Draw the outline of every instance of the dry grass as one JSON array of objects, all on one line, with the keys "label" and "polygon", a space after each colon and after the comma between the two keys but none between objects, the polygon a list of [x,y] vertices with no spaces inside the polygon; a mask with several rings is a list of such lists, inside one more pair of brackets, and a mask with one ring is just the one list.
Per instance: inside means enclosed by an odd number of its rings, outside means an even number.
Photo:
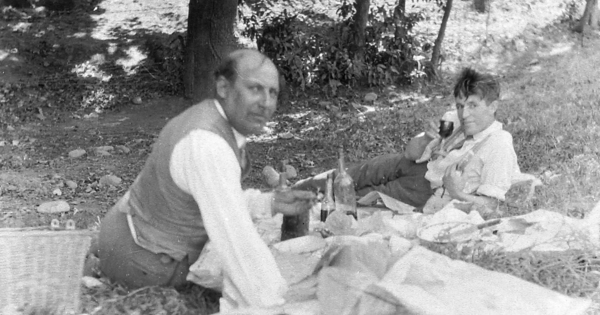
[{"label": "dry grass", "polygon": [[[266,164],[274,165],[281,159],[288,159],[298,170],[301,178],[335,165],[335,151],[338,144],[345,144],[350,161],[358,161],[384,153],[401,151],[407,140],[421,129],[425,121],[443,113],[451,103],[450,88],[455,70],[467,65],[494,72],[502,76],[504,91],[499,118],[513,135],[522,170],[540,176],[544,184],[527,204],[506,214],[516,215],[542,208],[581,218],[600,200],[600,125],[599,72],[597,65],[600,43],[595,34],[587,34],[582,44],[580,37],[568,31],[564,25],[551,26],[560,13],[559,0],[494,1],[490,18],[472,12],[467,1],[456,1],[446,36],[445,80],[438,83],[423,82],[417,86],[405,88],[392,87],[376,92],[380,95],[376,103],[370,105],[375,111],[359,116],[351,103],[362,103],[362,92],[350,91],[343,97],[327,100],[341,109],[339,115],[324,109],[318,102],[326,100],[319,96],[303,96],[292,99],[294,105],[290,112],[277,117],[276,132],[290,132],[299,138],[294,140],[254,142],[250,145],[265,158],[257,161],[248,185],[260,187],[260,169]],[[600,278],[594,253],[573,251],[557,255],[522,253],[513,254],[475,252],[468,255],[446,247],[431,247],[453,258],[466,260],[491,270],[505,272],[572,296],[584,296],[600,302],[600,295],[596,289]],[[129,293],[113,286],[102,289],[86,289],[83,299],[84,311],[88,314],[209,314],[218,310],[218,294],[193,287],[181,290],[149,288]],[[422,23],[416,30],[431,40],[437,31],[437,13],[431,11],[431,19]],[[321,15],[331,13],[333,1],[322,0],[326,5],[315,6]],[[530,50],[517,52],[513,39],[522,40]],[[312,7],[303,0],[293,0],[289,2],[303,8]],[[109,24],[101,23],[100,32],[108,37]],[[152,23],[151,15],[145,15],[141,22]],[[171,0],[179,12],[184,4]],[[600,311],[597,302],[589,314]],[[129,13],[122,9],[121,18]]]},{"label": "dry grass", "polygon": [[[265,145],[267,164],[289,157],[299,168],[301,177],[335,166],[335,147],[341,143],[346,146],[350,161],[359,161],[388,152],[401,151],[407,140],[420,130],[425,120],[441,115],[451,103],[450,88],[455,70],[468,66],[498,74],[503,82],[503,94],[498,118],[512,134],[522,170],[538,176],[545,185],[538,188],[533,198],[520,206],[506,211],[505,215],[520,215],[536,209],[547,209],[578,218],[584,217],[600,199],[600,125],[599,71],[596,65],[600,55],[596,50],[600,45],[596,34],[587,34],[582,45],[580,37],[569,31],[568,25],[554,23],[562,13],[557,2],[539,1],[493,2],[500,14],[485,28],[486,17],[469,12],[467,2],[460,2],[452,18],[447,37],[449,55],[456,58],[445,69],[447,77],[442,83],[435,84],[427,83],[408,89],[391,88],[379,91],[379,98],[373,106],[376,111],[357,117],[350,103],[361,103],[362,93],[350,93],[344,97],[328,100],[341,109],[341,115],[329,112],[318,112],[296,124],[285,120],[293,115],[283,115],[279,121],[279,129],[301,135],[301,141]],[[596,253],[587,251],[572,251],[556,254],[532,253],[492,253],[478,252],[465,255],[450,248],[431,248],[454,258],[468,261],[488,269],[507,273],[571,296],[592,298],[596,303],[588,313],[593,314],[600,308],[597,303],[600,299],[597,290],[600,278]],[[298,107],[315,108],[321,99],[297,101]],[[424,23],[420,31],[431,34],[437,25]],[[516,51],[515,40],[525,42],[527,50]],[[317,167],[313,168],[302,167],[304,160],[314,161]],[[303,153],[302,159],[295,158],[295,153]],[[514,20],[530,21],[515,24]],[[311,144],[311,151],[304,150]],[[528,18],[535,15],[535,21]]]},{"label": "dry grass", "polygon": [[[510,20],[495,19],[498,25],[482,29],[483,17],[470,18],[464,10],[453,14],[456,24],[449,29],[449,46],[461,55],[461,60],[454,60],[451,67],[446,68],[447,79],[440,85],[424,84],[414,91],[388,89],[381,92],[375,112],[357,120],[352,114],[345,117],[325,116],[324,127],[305,133],[303,138],[306,142],[314,141],[322,145],[312,157],[324,169],[335,165],[333,144],[343,143],[348,150],[350,159],[358,161],[384,153],[402,150],[403,143],[418,130],[425,120],[443,113],[452,100],[448,97],[454,70],[466,65],[498,74],[503,82],[503,95],[498,118],[512,134],[522,170],[538,176],[543,182],[532,199],[518,208],[513,208],[504,215],[520,215],[536,209],[547,209],[578,218],[584,217],[600,199],[600,125],[600,73],[596,65],[600,57],[597,49],[600,45],[597,33],[589,33],[582,37],[571,32],[566,24],[552,24],[551,14],[558,19],[560,9],[542,1],[526,1],[515,4],[517,8],[534,4],[534,10],[513,10],[511,20],[541,9],[543,25],[532,23],[527,25],[519,24],[504,34],[511,25]],[[593,314],[599,311],[600,297],[597,290],[600,278],[596,251],[572,251],[556,254],[530,253],[480,253],[465,255],[449,248],[431,248],[454,258],[468,261],[488,269],[507,273],[571,296],[592,298],[595,303],[588,313]],[[518,52],[514,46],[514,38],[527,44],[528,50]],[[457,25],[473,36],[463,40]],[[457,40],[470,41],[471,48],[456,44]],[[493,40],[492,45],[483,42],[488,32]],[[344,103],[334,98],[333,103],[344,109]],[[436,28],[429,24],[424,30],[430,32]]]}]

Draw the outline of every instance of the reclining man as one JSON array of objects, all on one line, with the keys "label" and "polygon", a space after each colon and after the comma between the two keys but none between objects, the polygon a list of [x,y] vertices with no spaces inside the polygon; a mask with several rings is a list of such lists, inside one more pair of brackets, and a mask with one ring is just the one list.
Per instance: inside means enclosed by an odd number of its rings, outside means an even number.
[{"label": "reclining man", "polygon": [[[378,191],[422,210],[427,202],[426,213],[429,206],[438,203],[437,210],[452,199],[484,205],[492,209],[502,200],[513,182],[522,175],[519,168],[510,133],[503,130],[502,125],[496,118],[500,88],[499,84],[491,75],[481,74],[467,67],[462,71],[454,88],[456,111],[455,132],[439,146],[441,141],[436,123],[431,123],[426,131],[409,142],[404,153],[380,156],[358,165],[349,168],[348,172],[354,181],[357,195],[362,196],[372,191]],[[327,172],[311,178],[300,181],[293,186],[297,189],[322,188]]]},{"label": "reclining man", "polygon": [[215,99],[207,99],[191,107],[173,119],[163,128],[143,169],[127,192],[110,211],[101,223],[98,254],[100,261],[100,270],[108,277],[131,289],[150,285],[177,286],[185,283],[189,268],[197,259],[206,242],[210,239],[224,264],[225,284],[222,302],[230,309],[238,307],[267,307],[283,303],[287,285],[278,268],[273,256],[253,225],[252,218],[280,213],[294,215],[307,211],[316,203],[316,194],[306,191],[295,191],[263,193],[256,190],[242,190],[241,179],[250,171],[250,161],[245,153],[246,136],[261,133],[275,111],[279,89],[278,72],[273,62],[256,50],[239,50],[230,54],[215,71],[216,91]]}]

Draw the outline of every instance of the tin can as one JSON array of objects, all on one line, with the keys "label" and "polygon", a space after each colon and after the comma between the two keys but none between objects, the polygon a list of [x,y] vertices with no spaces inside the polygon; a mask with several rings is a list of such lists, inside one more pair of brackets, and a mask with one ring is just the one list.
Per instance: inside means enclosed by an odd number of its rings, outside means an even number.
[{"label": "tin can", "polygon": [[294,238],[308,235],[309,231],[310,211],[306,211],[305,213],[299,215],[291,216],[284,215],[282,224],[281,229],[281,241],[283,241]]}]

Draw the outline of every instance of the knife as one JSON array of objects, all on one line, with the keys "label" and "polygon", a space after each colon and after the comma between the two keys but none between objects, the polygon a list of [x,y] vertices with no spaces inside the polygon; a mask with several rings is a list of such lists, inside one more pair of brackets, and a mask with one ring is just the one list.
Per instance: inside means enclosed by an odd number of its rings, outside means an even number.
[{"label": "knife", "polygon": [[498,218],[498,219],[489,220],[477,225],[471,225],[465,228],[455,231],[449,232],[445,238],[449,241],[456,240],[456,238],[460,236],[472,234],[472,233],[484,228],[490,227],[496,225],[498,225],[502,220]]}]

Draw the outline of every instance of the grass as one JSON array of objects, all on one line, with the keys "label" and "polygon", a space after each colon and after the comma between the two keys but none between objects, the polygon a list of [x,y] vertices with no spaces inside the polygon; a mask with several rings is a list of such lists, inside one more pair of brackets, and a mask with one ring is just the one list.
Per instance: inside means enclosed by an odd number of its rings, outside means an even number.
[{"label": "grass", "polygon": [[600,278],[600,267],[598,259],[587,251],[577,250],[553,253],[529,252],[521,252],[511,253],[496,251],[484,251],[476,248],[471,251],[462,251],[447,245],[435,245],[429,244],[425,247],[454,259],[458,259],[472,263],[489,270],[509,274],[558,292],[574,297],[583,297],[592,298],[597,295],[598,282]]},{"label": "grass", "polygon": [[[427,120],[441,115],[452,102],[450,91],[455,71],[467,65],[501,75],[504,89],[498,118],[512,134],[522,170],[539,176],[545,185],[537,189],[533,198],[517,208],[506,209],[505,215],[519,215],[535,209],[547,209],[578,218],[583,217],[600,199],[600,125],[599,71],[596,65],[600,55],[597,51],[600,42],[592,32],[581,37],[570,32],[565,24],[536,25],[535,32],[524,35],[525,26],[507,33],[503,16],[521,16],[502,9],[491,27],[483,27],[487,17],[468,13],[467,2],[459,1],[447,35],[448,66],[443,80],[437,83],[423,82],[411,87],[389,87],[375,91],[378,95],[377,101],[367,104],[363,102],[364,91],[345,91],[337,98],[313,94],[291,94],[289,106],[274,119],[272,135],[253,139],[249,146],[255,152],[255,166],[245,186],[264,188],[259,172],[265,164],[276,165],[281,159],[288,159],[302,178],[335,166],[337,145],[344,144],[349,162],[356,162],[385,153],[400,152],[410,137],[419,132]],[[429,246],[434,250],[453,258],[468,261],[488,269],[507,273],[572,296],[581,296],[600,301],[597,288],[600,277],[594,252],[570,251],[555,255],[546,255],[538,253],[463,252],[447,246]],[[128,293],[115,285],[96,289],[85,289],[83,296],[84,311],[89,314],[209,314],[218,310],[218,294],[194,287],[177,290],[157,288],[146,288]],[[520,37],[531,47],[529,51],[517,53],[509,48],[498,53],[492,68],[483,48],[474,53],[464,48],[478,45],[486,36],[486,32],[495,33],[495,46],[511,46],[511,39]],[[529,15],[526,3],[543,6],[554,1],[519,1],[518,14]],[[422,33],[430,33],[436,29],[434,20],[423,22]],[[289,140],[277,139],[278,135],[285,132],[297,137]],[[361,113],[365,109],[356,104],[369,106],[370,111]],[[590,314],[600,309],[596,302]],[[471,31],[465,35],[460,28]],[[503,41],[497,39],[509,33]],[[300,6],[304,2],[292,1]],[[133,168],[142,166],[139,162]]]},{"label": "grass", "polygon": [[84,295],[86,298],[102,296],[104,298],[97,301],[86,301],[85,312],[96,315],[127,314],[180,314],[184,315],[201,314],[210,314],[218,312],[218,301],[220,294],[216,292],[196,286],[191,286],[177,289],[156,287],[145,287],[129,292],[111,289],[102,288],[96,290],[88,288]]},{"label": "grass", "polygon": [[[537,188],[533,198],[514,208],[503,208],[504,216],[520,215],[538,209],[547,209],[575,218],[583,218],[600,199],[600,140],[600,122],[599,73],[594,65],[599,55],[593,51],[600,43],[597,38],[587,38],[585,46],[581,46],[565,24],[557,24],[539,32],[548,36],[547,47],[541,47],[537,55],[524,55],[513,61],[514,69],[508,70],[502,79],[504,89],[498,118],[512,134],[522,171],[537,175],[545,185]],[[360,93],[329,100],[334,105],[340,108],[340,113],[333,111],[313,115],[293,124],[285,119],[296,113],[286,114],[277,119],[280,129],[301,136],[291,144],[283,142],[266,144],[254,143],[258,146],[264,146],[272,165],[279,159],[294,159],[294,155],[300,152],[305,154],[302,159],[315,160],[316,168],[299,168],[301,177],[336,166],[335,151],[338,144],[343,144],[351,161],[356,162],[389,152],[400,152],[407,140],[419,130],[426,120],[440,115],[447,109],[449,90],[452,84],[451,76],[439,86],[426,84],[420,91],[403,91],[398,93],[388,90],[379,91],[379,101],[373,105],[375,111],[364,115],[358,114],[351,104],[355,102],[361,103]],[[597,289],[600,281],[600,272],[596,252],[576,250],[552,254],[531,252],[506,253],[477,251],[465,254],[455,248],[431,245],[430,249],[454,258],[470,262],[490,270],[507,273],[570,296],[591,298],[595,302],[587,314],[594,314],[600,309]],[[566,44],[572,48],[564,54],[554,55],[547,53]],[[304,100],[297,103],[298,107],[316,107],[317,100]],[[312,152],[305,152],[304,145],[317,143]],[[484,68],[479,64],[473,64],[478,69]],[[533,58],[538,60],[531,65]]]},{"label": "grass", "polygon": [[[598,73],[594,62],[600,56],[593,51],[600,43],[596,35],[585,37],[583,47],[578,37],[569,31],[566,24],[555,24],[540,31],[547,39],[535,56],[526,53],[512,61],[514,67],[506,71],[503,79],[504,91],[498,118],[512,134],[522,171],[537,175],[545,185],[538,188],[533,198],[518,208],[505,212],[505,216],[523,214],[536,209],[548,209],[571,217],[582,218],[600,201],[600,140],[600,95]],[[374,113],[362,116],[353,114],[327,116],[326,128],[318,128],[302,135],[305,142],[317,141],[324,145],[316,157],[323,169],[335,167],[335,145],[344,144],[351,160],[358,161],[389,152],[400,151],[408,138],[428,119],[439,115],[447,109],[450,79],[439,86],[426,86],[415,94],[405,91],[399,95],[379,90],[381,100]],[[595,251],[571,251],[555,254],[524,252],[517,253],[481,252],[464,255],[456,249],[436,246],[429,248],[454,258],[468,261],[490,270],[504,272],[571,296],[592,298],[595,304],[587,313],[596,314],[599,298],[597,290],[600,278]],[[343,111],[356,112],[345,102],[332,99]],[[485,65],[474,63],[475,68],[483,69]],[[554,54],[555,50],[565,53]]]}]

